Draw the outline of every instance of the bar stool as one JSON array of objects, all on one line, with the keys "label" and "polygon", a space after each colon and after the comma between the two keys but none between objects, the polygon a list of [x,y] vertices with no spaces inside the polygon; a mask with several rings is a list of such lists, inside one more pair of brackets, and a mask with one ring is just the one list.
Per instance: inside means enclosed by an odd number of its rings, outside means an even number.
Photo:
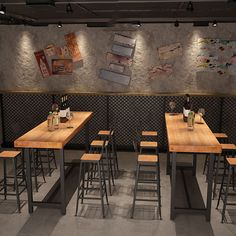
[{"label": "bar stool", "polygon": [[[134,190],[133,202],[131,214],[131,218],[133,218],[135,207],[136,200],[137,201],[149,201],[158,202],[159,213],[160,219],[162,219],[161,210],[161,200],[160,179],[160,171],[159,156],[157,155],[139,154],[137,159],[136,170],[136,174]],[[157,193],[157,199],[137,198],[137,193],[138,191],[143,192],[152,192]],[[156,189],[146,189],[139,187],[140,182],[142,184],[154,184],[156,185]],[[140,177],[140,173],[151,174],[155,176],[153,180],[149,178],[148,179]],[[135,150],[138,154],[138,151],[137,144],[134,143],[136,142],[133,142]],[[155,170],[150,170],[150,168],[155,168]]]},{"label": "bar stool", "polygon": [[145,138],[146,137],[152,137],[156,138],[157,141],[158,133],[157,131],[142,131],[141,134],[141,136]]},{"label": "bar stool", "polygon": [[141,141],[140,144],[140,153],[143,153],[145,151],[154,150],[155,153],[158,154],[158,142],[152,141]]},{"label": "bar stool", "polygon": [[33,150],[30,150],[30,152],[32,163],[31,162],[32,166],[32,178],[33,176],[35,183],[35,188],[37,193],[39,188],[38,180],[38,176],[41,175],[42,175],[42,177],[45,184],[46,182],[43,166],[42,157],[39,155],[37,153],[35,149],[31,149]]},{"label": "bar stool", "polygon": [[[221,143],[227,143],[228,139],[228,137],[226,133],[213,133],[217,140]],[[205,174],[206,168],[208,164],[208,160],[209,156],[208,153],[205,158],[203,170],[203,174]]]},{"label": "bar stool", "polygon": [[109,147],[111,155],[110,157],[112,161],[112,164],[114,167],[115,176],[117,177],[119,172],[119,166],[118,162],[117,151],[115,135],[115,130],[113,129],[109,129],[111,130],[100,130],[97,135],[99,139],[104,140],[108,140],[109,142]]},{"label": "bar stool", "polygon": [[[7,195],[16,196],[17,202],[18,211],[19,213],[21,212],[20,195],[26,188],[26,182],[24,168],[19,170],[18,169],[17,162],[17,158],[21,158],[22,166],[24,166],[24,161],[21,155],[21,152],[19,151],[3,151],[0,153],[0,157],[3,161],[3,180],[0,182],[3,182],[3,186],[0,190],[1,192],[3,189],[3,193],[0,194],[5,196],[4,197],[5,201],[7,199]],[[11,176],[7,175],[7,160],[12,160],[13,162],[13,176]],[[15,191],[15,193],[9,193],[7,187],[9,186],[13,186],[13,191]],[[12,184],[8,183],[7,180],[7,179],[12,178],[14,179],[14,183]],[[19,188],[21,185],[22,189],[20,190]],[[20,179],[22,180],[18,182],[18,179]]]},{"label": "bar stool", "polygon": [[[43,164],[47,164],[48,166],[48,174],[50,177],[52,173],[53,171],[53,170],[57,169],[57,164],[56,162],[54,149],[36,149],[35,152],[37,156],[38,159],[40,155],[41,160],[42,159],[42,165]],[[51,166],[51,162],[55,163],[54,164],[54,167]],[[43,159],[47,159],[45,160],[43,160]]]},{"label": "bar stool", "polygon": [[[229,191],[231,180],[234,188],[234,177],[233,173],[235,168],[236,168],[236,158],[228,157],[226,160],[225,165],[224,172],[221,184],[220,191],[216,208],[217,210],[221,199],[223,202],[223,206],[221,223],[223,223],[225,218],[225,213],[227,204],[228,205],[236,205],[236,203],[228,203],[228,196],[236,196],[236,193],[229,193]],[[226,185],[225,184],[226,172],[228,169],[228,173]]]},{"label": "bar stool", "polygon": [[[213,192],[213,200],[216,195],[216,187],[219,182],[218,180],[219,178],[219,170],[221,169],[225,169],[225,167],[221,167],[220,164],[220,163],[224,163],[226,158],[230,156],[234,156],[234,155],[236,151],[236,145],[234,144],[222,143],[221,145],[222,151],[221,155],[218,155],[217,158],[216,166],[215,171],[214,183]],[[223,161],[222,159],[221,157],[223,157]]]},{"label": "bar stool", "polygon": [[[114,184],[115,186],[114,179],[113,170],[111,162],[110,153],[108,148],[109,144],[109,141],[107,140],[93,140],[90,145],[90,153],[101,153],[102,155],[103,161],[103,165],[106,166],[106,170],[105,171],[107,175],[106,178],[108,181],[108,186],[110,195],[112,195],[111,181],[114,187]],[[92,169],[89,171],[93,171],[90,173],[94,173],[96,172],[96,168],[94,171],[92,164]]]},{"label": "bar stool", "polygon": [[[101,200],[102,212],[103,218],[105,217],[104,202],[104,196],[105,196],[107,204],[109,206],[107,192],[106,188],[105,175],[104,169],[102,161],[102,154],[98,154],[84,153],[80,160],[80,165],[79,174],[77,196],[76,207],[76,211],[75,215],[77,216],[79,204],[79,199],[81,199],[81,204],[83,204],[83,199]],[[85,185],[85,181],[89,182],[89,174],[87,174],[87,179],[85,179],[85,169],[86,171],[85,165],[90,165],[92,164],[97,166],[98,175],[99,187],[99,188],[92,187],[88,188],[88,184],[86,188]],[[85,197],[85,190],[95,190],[97,189],[101,190],[100,191],[100,198],[96,197]]]}]

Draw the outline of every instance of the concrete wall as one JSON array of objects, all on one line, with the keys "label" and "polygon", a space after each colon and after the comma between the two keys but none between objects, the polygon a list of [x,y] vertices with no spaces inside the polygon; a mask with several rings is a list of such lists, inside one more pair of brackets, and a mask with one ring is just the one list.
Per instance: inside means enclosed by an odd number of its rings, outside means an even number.
[{"label": "concrete wall", "polygon": [[[62,92],[72,92],[76,93],[91,92],[110,92],[133,93],[199,93],[236,94],[236,76],[217,75],[216,73],[202,72],[197,72],[194,63],[194,41],[201,37],[227,39],[232,39],[236,40],[236,24],[220,24],[216,27],[193,27],[192,24],[182,24],[177,28],[172,24],[146,24],[134,31],[114,31],[108,28],[88,28],[83,25],[65,25],[60,29],[53,25],[46,27],[12,26],[0,26],[0,91]],[[53,43],[59,46],[65,46],[64,35],[71,32],[77,32],[77,41],[79,45],[83,60],[83,66],[74,71],[73,75],[61,76],[52,76],[48,78],[42,78],[36,60],[34,56],[34,52],[40,50]],[[132,77],[130,85],[126,86],[102,80],[98,78],[99,69],[106,67],[106,52],[110,51],[113,37],[116,32],[135,38],[137,41],[134,56],[134,62],[131,67]],[[153,66],[164,63],[159,60],[157,50],[158,47],[168,45],[179,41],[183,46],[183,56],[173,59],[164,62],[173,64],[174,73],[170,77],[161,76],[151,81],[148,78],[148,69]]]}]

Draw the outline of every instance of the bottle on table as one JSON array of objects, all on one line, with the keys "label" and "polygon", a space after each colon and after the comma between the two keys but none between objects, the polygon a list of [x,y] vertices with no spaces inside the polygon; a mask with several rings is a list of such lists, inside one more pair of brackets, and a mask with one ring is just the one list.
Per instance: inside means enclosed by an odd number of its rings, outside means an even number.
[{"label": "bottle on table", "polygon": [[54,129],[58,129],[59,128],[60,118],[57,110],[53,112],[53,121]]},{"label": "bottle on table", "polygon": [[59,114],[60,120],[61,123],[65,123],[67,120],[66,116],[67,110],[67,104],[66,97],[68,96],[64,95],[61,97],[61,100],[60,110]]},{"label": "bottle on table", "polygon": [[188,115],[192,108],[192,104],[190,100],[190,95],[188,94],[186,94],[186,98],[183,108],[183,118],[184,122],[187,122],[188,118]]},{"label": "bottle on table", "polygon": [[53,117],[53,113],[51,112],[49,112],[49,114],[47,118],[47,123],[48,129],[49,131],[53,131],[54,130]]},{"label": "bottle on table", "polygon": [[191,111],[188,113],[187,124],[188,129],[193,130],[194,128],[194,123],[195,115],[194,111]]}]

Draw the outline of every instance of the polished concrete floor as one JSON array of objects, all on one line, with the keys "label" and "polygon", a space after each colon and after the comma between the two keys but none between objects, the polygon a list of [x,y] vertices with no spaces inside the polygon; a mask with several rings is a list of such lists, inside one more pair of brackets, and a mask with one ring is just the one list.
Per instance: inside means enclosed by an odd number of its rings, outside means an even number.
[{"label": "polished concrete floor", "polygon": [[[14,198],[4,201],[2,196],[0,196],[0,236],[5,236],[17,235],[21,236],[40,235],[64,236],[68,235],[72,236],[76,235],[83,236],[120,236],[133,235],[137,236],[172,235],[184,236],[201,235],[231,236],[236,235],[236,209],[231,207],[227,214],[227,223],[222,224],[220,210],[223,208],[221,203],[219,210],[215,210],[216,200],[212,201],[212,215],[211,222],[206,222],[204,215],[179,214],[174,221],[170,221],[170,178],[165,174],[166,154],[164,153],[160,154],[161,167],[162,220],[159,219],[157,207],[153,204],[145,203],[138,203],[135,210],[134,219],[130,219],[130,212],[132,203],[134,180],[134,173],[136,161],[136,155],[132,152],[119,152],[118,155],[121,172],[119,178],[115,180],[115,186],[113,190],[113,195],[109,197],[109,207],[106,207],[106,217],[104,220],[101,215],[100,201],[92,202],[86,201],[79,209],[79,216],[75,217],[76,194],[75,189],[78,169],[74,169],[72,174],[69,176],[66,184],[68,193],[67,198],[68,203],[66,216],[61,214],[59,209],[36,208],[33,214],[28,214],[27,201],[26,192],[21,195],[22,204],[25,204],[20,214],[16,212],[16,206]],[[38,193],[34,192],[34,198],[40,200],[44,198],[52,186],[58,179],[58,170],[55,170],[51,177],[46,177],[47,182],[41,185]],[[204,200],[206,199],[206,189],[205,176],[202,175],[202,169],[204,156],[199,156],[198,161],[197,178]],[[66,162],[76,162],[83,153],[79,151],[66,151]],[[180,199],[182,190],[180,185],[179,190],[180,194]],[[190,159],[187,155],[183,159]],[[41,182],[43,178],[38,178]]]}]

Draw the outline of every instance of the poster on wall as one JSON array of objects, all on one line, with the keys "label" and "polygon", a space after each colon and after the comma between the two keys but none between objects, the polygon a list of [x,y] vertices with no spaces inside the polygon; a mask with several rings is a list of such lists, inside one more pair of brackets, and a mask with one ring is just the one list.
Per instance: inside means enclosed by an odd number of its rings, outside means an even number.
[{"label": "poster on wall", "polygon": [[167,77],[171,75],[173,72],[173,68],[171,64],[165,64],[163,65],[157,65],[149,69],[148,74],[149,74],[148,78],[151,80],[153,80],[159,76],[163,76]]},{"label": "poster on wall", "polygon": [[196,58],[196,66],[198,70],[211,72],[215,72],[221,75],[225,74],[232,75],[236,75],[236,40],[226,40],[218,39],[200,38],[197,42],[198,52],[199,52]]},{"label": "poster on wall", "polygon": [[182,45],[179,43],[175,43],[173,44],[172,44],[158,48],[159,59],[164,60],[177,57],[182,55]]},{"label": "poster on wall", "polygon": [[133,59],[131,58],[126,57],[118,55],[108,52],[106,55],[107,62],[115,63],[120,64],[127,66],[131,66],[133,62]]},{"label": "poster on wall", "polygon": [[57,75],[68,75],[72,74],[73,70],[73,63],[72,59],[53,59],[52,62],[52,74]]},{"label": "poster on wall", "polygon": [[45,54],[43,50],[39,50],[41,51],[38,51],[34,53],[38,64],[40,70],[43,77],[44,78],[49,77],[51,74],[50,68],[46,58]]},{"label": "poster on wall", "polygon": [[82,60],[81,55],[78,44],[77,43],[76,34],[74,33],[70,33],[66,35],[65,34],[65,38],[67,45],[68,48],[73,61],[74,62],[76,62]]}]

